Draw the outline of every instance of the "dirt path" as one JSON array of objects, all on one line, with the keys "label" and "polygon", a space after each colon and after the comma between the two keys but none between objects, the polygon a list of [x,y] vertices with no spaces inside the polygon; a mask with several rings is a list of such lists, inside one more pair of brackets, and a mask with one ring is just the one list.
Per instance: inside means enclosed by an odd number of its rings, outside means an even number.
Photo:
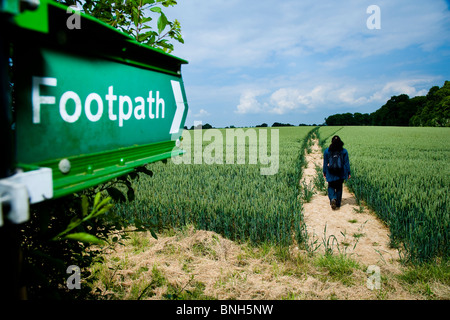
[{"label": "dirt path", "polygon": [[[318,250],[324,251],[326,247],[330,248],[335,252],[344,252],[356,260],[367,266],[372,265],[377,265],[381,268],[388,269],[392,272],[400,272],[399,265],[399,255],[398,251],[389,247],[389,230],[376,216],[365,207],[360,207],[357,203],[355,197],[344,184],[344,188],[341,207],[333,211],[330,206],[328,196],[316,191],[310,202],[304,204],[304,215],[310,242],[313,247],[320,246]],[[313,180],[316,175],[316,165],[322,168],[323,162],[323,154],[316,138],[310,152],[305,155],[308,165],[304,171],[301,183],[313,184]]]}]

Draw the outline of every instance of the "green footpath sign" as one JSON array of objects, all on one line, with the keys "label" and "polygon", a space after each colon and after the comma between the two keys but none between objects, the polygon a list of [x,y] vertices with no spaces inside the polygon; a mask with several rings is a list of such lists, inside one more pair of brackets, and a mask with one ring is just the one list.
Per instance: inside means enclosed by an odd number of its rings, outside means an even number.
[{"label": "green footpath sign", "polygon": [[106,181],[129,172],[147,163],[168,158],[183,152],[175,146],[183,130],[188,108],[180,68],[185,61],[134,42],[127,36],[116,32],[91,18],[82,20],[80,30],[65,30],[64,20],[69,16],[59,5],[49,6],[49,34],[26,31],[27,36],[36,37],[31,44],[18,41],[15,47],[16,53],[14,64],[17,76],[15,81],[16,153],[18,165],[30,170],[36,167],[51,167],[53,175],[54,197],[65,195]]},{"label": "green footpath sign", "polygon": [[182,122],[186,109],[181,80],[174,76],[125,65],[106,60],[81,58],[73,55],[42,49],[41,53],[46,67],[43,72],[36,70],[32,71],[21,88],[26,98],[21,104],[17,117],[18,157],[22,163],[37,162],[64,157],[99,152],[118,148],[164,141],[176,140],[180,136]]}]

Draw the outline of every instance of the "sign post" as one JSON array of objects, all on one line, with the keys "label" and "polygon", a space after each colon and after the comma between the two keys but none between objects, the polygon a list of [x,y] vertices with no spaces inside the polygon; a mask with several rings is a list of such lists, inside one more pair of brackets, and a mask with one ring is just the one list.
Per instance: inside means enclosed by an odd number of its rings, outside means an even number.
[{"label": "sign post", "polygon": [[[8,195],[0,191],[0,225],[3,225],[0,229],[0,274],[5,275],[1,285],[4,289],[0,290],[0,298],[3,302],[8,299],[20,299],[24,297],[21,294],[19,281],[20,277],[21,261],[21,256],[20,243],[18,239],[19,231],[17,225],[8,223],[4,226],[2,212],[9,209],[9,203],[4,204],[5,200],[9,200]],[[9,52],[10,40],[8,32],[2,32],[0,39],[0,143],[0,148],[1,152],[0,163],[0,181],[9,177],[14,174],[14,146],[13,141],[11,104],[10,85],[8,70],[9,66]],[[1,30],[8,30],[9,22],[12,18],[12,13],[8,12],[6,4],[2,0],[0,10],[0,26]]]},{"label": "sign post", "polygon": [[[68,15],[67,8],[51,1],[41,1],[41,6],[35,13],[34,19],[30,18],[31,13],[27,12],[27,19],[16,18],[17,25],[14,52],[15,129],[17,166],[27,171],[39,168],[48,168],[52,169],[53,198],[64,196],[98,184],[133,171],[137,167],[156,161],[163,160],[182,153],[176,146],[177,139],[181,136],[188,109],[181,73],[181,65],[188,62],[137,42],[133,38],[89,16],[80,14],[79,29],[68,29],[67,24]],[[32,25],[27,21],[41,21]]]},{"label": "sign post", "polygon": [[[10,263],[2,263],[2,275],[21,269],[15,261],[21,255],[17,239],[17,229],[12,236],[9,228],[29,220],[29,204],[60,197],[89,188],[134,171],[138,167],[184,153],[176,144],[182,133],[188,110],[180,66],[187,61],[139,43],[135,39],[88,15],[77,13],[77,28],[72,28],[68,21],[73,13],[67,7],[51,0],[0,0],[0,25],[3,31],[0,36],[0,120],[2,157],[0,163],[0,229],[1,251]],[[10,285],[5,285],[2,294],[8,296],[10,287],[17,287],[13,276]],[[12,60],[13,78],[8,78]],[[9,94],[11,82],[13,87],[13,95]],[[13,252],[8,259],[5,252]]]}]

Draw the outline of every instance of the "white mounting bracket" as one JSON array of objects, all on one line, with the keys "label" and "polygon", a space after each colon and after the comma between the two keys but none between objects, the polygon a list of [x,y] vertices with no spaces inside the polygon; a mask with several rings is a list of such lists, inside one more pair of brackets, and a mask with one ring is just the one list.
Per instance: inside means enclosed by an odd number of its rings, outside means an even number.
[{"label": "white mounting bracket", "polygon": [[[24,172],[20,172],[10,177],[6,178],[0,180],[0,228],[4,223],[4,218],[15,224],[23,223],[29,220],[29,204],[37,203],[53,197],[53,189],[52,170],[49,168],[38,168],[40,169]],[[9,203],[10,207],[9,211],[5,217],[3,217],[3,203]]]}]

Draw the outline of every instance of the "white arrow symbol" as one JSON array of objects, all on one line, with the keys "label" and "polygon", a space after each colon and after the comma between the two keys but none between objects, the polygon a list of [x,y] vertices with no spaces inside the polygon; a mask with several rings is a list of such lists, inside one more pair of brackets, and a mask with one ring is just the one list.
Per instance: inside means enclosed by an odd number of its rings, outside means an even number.
[{"label": "white arrow symbol", "polygon": [[169,134],[174,134],[179,132],[180,126],[184,112],[185,108],[185,105],[184,100],[182,94],[180,83],[177,81],[171,80],[171,83],[175,99],[176,105],[176,110],[170,131]]}]

